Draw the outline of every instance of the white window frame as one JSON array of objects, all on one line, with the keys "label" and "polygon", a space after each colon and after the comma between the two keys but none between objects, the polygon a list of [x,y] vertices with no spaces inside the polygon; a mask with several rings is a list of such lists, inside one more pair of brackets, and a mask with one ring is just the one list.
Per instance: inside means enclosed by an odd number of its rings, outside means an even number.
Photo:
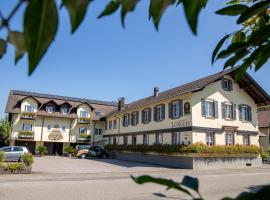
[{"label": "white window frame", "polygon": [[143,113],[144,113],[144,123],[149,123],[150,122],[149,115],[150,109],[145,109]]},{"label": "white window frame", "polygon": [[225,119],[229,120],[233,119],[233,113],[232,108],[233,110],[233,104],[231,103],[225,102],[224,105],[225,115]]},{"label": "white window frame", "polygon": [[157,111],[156,115],[157,113],[156,119],[157,117],[157,121],[162,121],[163,120],[162,116],[163,112],[162,107],[164,106],[160,105],[156,107],[156,113]]},{"label": "white window frame", "polygon": [[244,134],[243,137],[243,145],[248,146],[250,146],[250,135],[246,134]]},{"label": "white window frame", "polygon": [[[226,137],[225,135],[226,139],[225,137],[226,143],[226,145],[231,146],[235,145],[234,144],[234,133],[232,132],[226,132]],[[232,137],[227,137],[230,136]]]},{"label": "white window frame", "polygon": [[[33,129],[33,125],[31,124],[23,124],[23,131],[32,131]],[[27,127],[27,128],[26,129],[26,127]]]},{"label": "white window frame", "polygon": [[157,133],[156,136],[156,144],[163,144],[163,133]]},{"label": "white window frame", "polygon": [[25,105],[25,110],[23,111],[31,113],[34,112],[34,107],[30,105]]},{"label": "white window frame", "polygon": [[172,102],[172,117],[175,118],[179,118],[180,116],[180,102],[179,101],[176,101]]},{"label": "white window frame", "polygon": [[143,134],[143,145],[148,145],[149,143],[148,134]]},{"label": "white window frame", "polygon": [[206,143],[208,146],[212,146],[215,144],[214,137],[215,139],[214,134],[213,132],[208,132],[210,133],[206,133]]},{"label": "white window frame", "polygon": [[241,116],[243,122],[244,120],[246,123],[249,119],[248,106],[246,105],[241,105]]},{"label": "white window frame", "polygon": [[[205,116],[209,118],[213,118],[214,116],[214,100],[206,99],[205,100]],[[212,110],[210,110],[211,108]],[[212,113],[210,112],[212,111]]]},{"label": "white window frame", "polygon": [[46,106],[46,111],[49,113],[53,113],[54,111],[54,107],[52,106]]},{"label": "white window frame", "polygon": [[229,91],[230,90],[229,85],[230,87],[230,82],[229,84],[230,80],[226,78],[224,78],[223,81],[224,86],[224,90]]},{"label": "white window frame", "polygon": [[181,133],[179,132],[172,132],[172,145],[180,145],[181,141],[181,135],[180,137]]},{"label": "white window frame", "polygon": [[80,111],[80,117],[88,117],[89,115],[89,113],[88,112],[83,110],[84,111]]},{"label": "white window frame", "polygon": [[63,107],[61,108],[61,112],[63,115],[67,115],[68,113],[68,108],[67,107]]}]

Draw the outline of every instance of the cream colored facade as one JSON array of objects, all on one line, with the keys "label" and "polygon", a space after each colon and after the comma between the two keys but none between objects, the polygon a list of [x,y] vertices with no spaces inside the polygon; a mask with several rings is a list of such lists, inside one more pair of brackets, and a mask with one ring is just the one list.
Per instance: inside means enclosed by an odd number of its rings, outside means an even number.
[{"label": "cream colored facade", "polygon": [[[207,136],[212,133],[214,134],[213,139],[215,145],[226,145],[226,133],[233,133],[233,143],[242,145],[244,142],[244,137],[248,137],[249,144],[254,145],[259,145],[259,141],[257,121],[257,106],[253,98],[248,95],[230,76],[224,76],[224,78],[232,80],[233,86],[233,91],[227,91],[222,88],[221,80],[216,81],[208,85],[201,90],[194,92],[186,93],[183,95],[173,96],[149,105],[140,107],[124,112],[119,112],[109,116],[106,119],[107,125],[107,129],[105,132],[105,137],[108,138],[108,143],[124,144],[124,137],[128,137],[128,144],[132,144],[132,137],[136,136],[136,144],[143,144],[143,137],[149,138],[147,144],[151,145],[157,142],[157,134],[160,133],[163,135],[163,144],[172,144],[173,132],[180,132],[180,144],[202,143],[206,144]],[[152,111],[152,121],[148,124],[144,124],[141,122],[142,116],[142,111],[146,108],[150,108],[153,110],[154,107],[161,104],[165,104],[165,119],[160,122],[153,121],[154,116]],[[169,118],[169,103],[176,100],[183,100],[183,104],[189,101],[191,110],[190,114],[185,114],[178,119],[173,119]],[[202,99],[213,100],[218,102],[218,117],[209,118],[202,115]],[[232,102],[237,106],[236,113],[236,118],[227,120],[222,118],[222,102]],[[139,111],[139,123],[135,126],[129,125],[126,127],[122,126],[123,115],[135,112],[135,111]],[[238,105],[248,105],[251,109],[252,121],[243,121],[239,119],[239,112]],[[109,128],[109,122],[117,119],[117,128]]]}]

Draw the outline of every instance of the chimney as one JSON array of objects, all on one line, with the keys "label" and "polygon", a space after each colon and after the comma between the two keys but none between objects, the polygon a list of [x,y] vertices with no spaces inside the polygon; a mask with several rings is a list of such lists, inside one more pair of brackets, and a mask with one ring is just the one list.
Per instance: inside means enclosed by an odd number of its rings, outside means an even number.
[{"label": "chimney", "polygon": [[118,101],[118,111],[122,110],[124,108],[125,102],[125,98],[123,97],[121,98],[119,98]]},{"label": "chimney", "polygon": [[159,88],[158,87],[154,87],[154,95],[155,97],[159,96]]}]

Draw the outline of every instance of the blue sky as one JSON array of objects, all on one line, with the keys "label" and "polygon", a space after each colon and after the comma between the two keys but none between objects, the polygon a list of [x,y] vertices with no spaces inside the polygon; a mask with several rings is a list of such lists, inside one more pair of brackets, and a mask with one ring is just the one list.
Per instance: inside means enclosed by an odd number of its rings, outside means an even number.
[{"label": "blue sky", "polygon": [[[222,70],[222,60],[212,66],[210,60],[212,52],[216,44],[224,35],[236,29],[233,18],[215,15],[214,11],[224,6],[218,1],[211,0],[206,9],[201,13],[198,30],[198,37],[192,34],[184,18],[182,7],[170,7],[161,20],[159,32],[155,31],[152,22],[148,21],[148,0],[142,0],[134,13],[128,14],[126,21],[126,30],[121,27],[119,12],[109,17],[99,20],[95,19],[109,0],[91,2],[85,21],[74,35],[70,35],[70,27],[69,20],[66,10],[60,11],[60,26],[54,42],[41,62],[37,69],[30,78],[27,74],[27,61],[25,57],[14,67],[14,49],[9,45],[7,54],[0,62],[0,116],[4,116],[4,110],[10,89],[30,91],[111,101],[115,101],[120,97],[125,96],[127,103],[153,94],[153,87],[158,86],[162,91],[213,73]],[[263,88],[270,94],[270,85],[267,77],[270,73],[269,62],[257,73],[250,72]],[[20,30],[22,25],[22,10],[11,23],[11,29]],[[9,12],[16,1],[0,1],[0,7],[4,14]],[[1,37],[5,37],[5,32],[0,32]]]}]

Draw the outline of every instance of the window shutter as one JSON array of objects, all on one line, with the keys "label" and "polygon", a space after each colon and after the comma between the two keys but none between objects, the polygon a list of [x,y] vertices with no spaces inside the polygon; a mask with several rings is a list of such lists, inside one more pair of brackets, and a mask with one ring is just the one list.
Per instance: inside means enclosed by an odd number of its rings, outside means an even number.
[{"label": "window shutter", "polygon": [[129,114],[127,114],[128,118],[128,125],[131,125],[131,115]]},{"label": "window shutter", "polygon": [[232,102],[233,110],[233,120],[236,120],[236,104],[233,104]]},{"label": "window shutter", "polygon": [[157,122],[157,107],[152,108],[154,109],[154,115],[153,118],[154,116],[154,121]]},{"label": "window shutter", "polygon": [[107,121],[105,121],[105,130],[107,130]]},{"label": "window shutter", "polygon": [[229,80],[229,91],[233,91],[233,81],[231,80]]},{"label": "window shutter", "polygon": [[152,119],[152,109],[150,108],[148,114],[149,116],[148,117],[150,123]]},{"label": "window shutter", "polygon": [[221,81],[221,85],[222,89],[225,89],[224,82],[224,78],[222,78]]},{"label": "window shutter", "polygon": [[165,119],[165,104],[163,104],[162,107],[162,119]]},{"label": "window shutter", "polygon": [[142,110],[141,113],[141,121],[143,125],[145,122],[145,115],[144,117],[145,113],[145,110]]},{"label": "window shutter", "polygon": [[240,105],[238,106],[239,112],[239,120],[242,121],[242,110],[241,109],[242,105]]},{"label": "window shutter", "polygon": [[137,120],[136,125],[139,124],[139,112],[137,110],[136,115]]},{"label": "window shutter", "polygon": [[181,118],[184,114],[183,111],[183,100],[180,100],[179,103],[179,112]]},{"label": "window shutter", "polygon": [[204,118],[206,116],[205,107],[205,101],[203,98],[201,101],[201,114]]},{"label": "window shutter", "polygon": [[214,117],[217,118],[218,118],[218,101],[214,101]]},{"label": "window shutter", "polygon": [[221,103],[222,111],[222,119],[225,119],[225,103],[223,102]]},{"label": "window shutter", "polygon": [[173,105],[171,101],[169,104],[169,118],[171,118],[172,120],[173,116],[173,112],[172,114],[173,110]]},{"label": "window shutter", "polygon": [[248,108],[249,121],[251,122],[252,120],[252,111],[250,105]]}]

